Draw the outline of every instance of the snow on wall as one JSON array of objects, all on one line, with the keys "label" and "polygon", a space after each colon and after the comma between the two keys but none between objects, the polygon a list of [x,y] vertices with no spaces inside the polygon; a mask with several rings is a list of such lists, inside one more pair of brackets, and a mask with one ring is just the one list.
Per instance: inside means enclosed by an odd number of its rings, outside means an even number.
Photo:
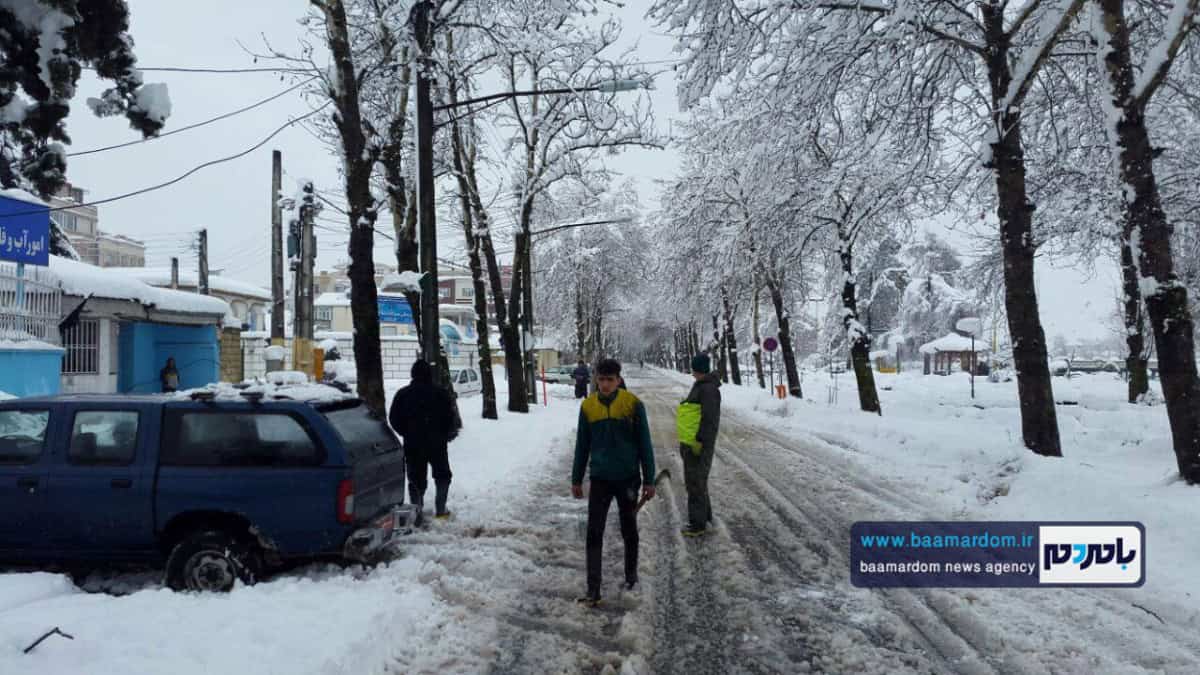
[{"label": "snow on wall", "polygon": [[[419,357],[419,342],[410,336],[383,336],[381,341],[384,380],[408,380],[413,362]],[[242,344],[244,359],[244,378],[249,379],[264,377],[266,373],[266,352],[270,348],[261,334],[251,334],[243,333]],[[314,337],[322,346],[334,341],[342,358],[337,363],[352,366],[354,360],[352,335],[347,333],[318,333]],[[473,346],[463,345],[456,354],[449,355],[450,368],[478,367],[476,351]],[[285,352],[283,363],[287,366],[292,360],[291,340],[287,339],[283,348]],[[326,368],[332,369],[327,361]]]}]

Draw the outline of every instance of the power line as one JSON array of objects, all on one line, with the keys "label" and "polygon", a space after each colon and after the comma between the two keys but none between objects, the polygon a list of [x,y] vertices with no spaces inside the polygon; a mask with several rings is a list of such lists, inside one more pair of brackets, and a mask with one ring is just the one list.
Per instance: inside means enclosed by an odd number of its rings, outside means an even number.
[{"label": "power line", "polygon": [[67,153],[67,157],[77,157],[131,146],[156,140],[214,123],[260,107],[277,99],[317,79],[314,77],[297,84],[267,98],[242,108],[193,124],[176,129],[151,137],[108,146],[71,153]]},{"label": "power line", "polygon": [[[143,72],[173,72],[219,74],[262,73],[312,73],[314,69],[308,68],[254,67],[250,68],[206,68],[184,67],[135,67],[136,70]],[[91,66],[82,66],[86,70],[97,70]]]},{"label": "power line", "polygon": [[42,208],[6,214],[0,214],[0,219],[26,215],[54,212],[86,206],[95,206],[113,202],[158,190],[178,183],[205,168],[237,159],[249,154],[255,150],[259,149],[284,130],[314,115],[330,105],[333,101],[327,101],[320,106],[299,117],[291,120],[278,128],[265,138],[249,148],[233,155],[203,163],[195,167],[178,177],[169,181],[112,197],[78,204],[73,204],[66,206]]}]

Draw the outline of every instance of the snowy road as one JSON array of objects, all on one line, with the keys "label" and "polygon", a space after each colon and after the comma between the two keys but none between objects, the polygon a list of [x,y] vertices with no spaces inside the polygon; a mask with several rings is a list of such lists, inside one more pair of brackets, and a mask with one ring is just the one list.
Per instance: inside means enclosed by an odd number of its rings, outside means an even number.
[{"label": "snowy road", "polygon": [[[444,594],[442,598],[496,619],[498,626],[494,673],[602,672],[606,666],[632,673],[956,673],[1076,673],[1195,672],[1200,665],[1200,638],[1178,626],[1164,625],[1117,592],[1059,590],[860,590],[848,582],[848,530],[853,521],[876,519],[946,519],[955,515],[936,512],[880,471],[872,476],[853,460],[854,447],[830,435],[784,438],[725,411],[710,483],[718,532],[699,540],[685,540],[679,533],[686,507],[681,463],[674,445],[673,408],[685,392],[681,385],[659,378],[630,379],[630,387],[647,402],[660,466],[670,468],[673,480],[641,515],[643,589],[632,595],[619,594],[621,544],[614,510],[605,536],[605,607],[589,611],[570,603],[583,589],[583,538],[578,526],[583,504],[563,497],[569,464],[569,447],[528,509],[532,530],[489,533],[500,556],[517,556],[528,573],[519,579],[479,577],[480,593],[468,589]],[[508,601],[495,604],[497,585],[513,584],[501,594]]]}]

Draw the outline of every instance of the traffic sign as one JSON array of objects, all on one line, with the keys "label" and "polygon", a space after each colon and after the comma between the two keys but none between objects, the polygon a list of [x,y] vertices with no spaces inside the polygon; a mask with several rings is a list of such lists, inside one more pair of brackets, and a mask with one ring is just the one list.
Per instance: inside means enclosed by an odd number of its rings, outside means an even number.
[{"label": "traffic sign", "polygon": [[778,348],[779,344],[775,337],[768,337],[763,340],[762,346],[765,350],[769,352],[774,352]]}]

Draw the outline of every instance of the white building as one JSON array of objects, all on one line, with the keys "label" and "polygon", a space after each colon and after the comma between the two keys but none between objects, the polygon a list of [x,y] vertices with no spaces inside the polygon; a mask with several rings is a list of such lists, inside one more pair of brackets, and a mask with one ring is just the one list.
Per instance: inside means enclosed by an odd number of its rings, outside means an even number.
[{"label": "white building", "polygon": [[67,183],[54,195],[49,200],[52,207],[60,210],[52,212],[52,218],[64,232],[83,262],[102,267],[139,267],[145,265],[145,246],[142,241],[121,235],[102,232],[98,225],[98,211],[96,207],[83,205],[85,201],[84,191]]}]

